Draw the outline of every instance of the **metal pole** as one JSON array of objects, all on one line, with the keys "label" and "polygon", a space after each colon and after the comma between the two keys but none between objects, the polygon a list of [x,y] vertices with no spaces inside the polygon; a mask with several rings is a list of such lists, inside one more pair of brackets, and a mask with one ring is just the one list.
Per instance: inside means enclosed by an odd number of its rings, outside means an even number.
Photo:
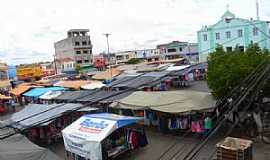
[{"label": "metal pole", "polygon": [[57,70],[56,59],[56,55],[54,53],[54,63],[55,71],[55,75],[57,75]]},{"label": "metal pole", "polygon": [[[109,61],[110,64],[110,57],[111,59],[109,48],[109,35],[112,35],[108,33],[103,34],[106,36],[107,42],[107,53]],[[110,71],[111,78],[112,80],[112,73],[111,64],[109,67]]]}]

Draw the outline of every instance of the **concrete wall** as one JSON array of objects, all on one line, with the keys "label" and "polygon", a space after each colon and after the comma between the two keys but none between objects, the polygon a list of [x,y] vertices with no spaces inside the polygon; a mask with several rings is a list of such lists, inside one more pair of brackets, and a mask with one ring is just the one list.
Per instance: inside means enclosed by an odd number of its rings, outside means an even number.
[{"label": "concrete wall", "polygon": [[[59,60],[66,58],[72,58],[75,62],[76,66],[78,64],[82,66],[85,66],[93,64],[92,44],[89,35],[81,36],[72,36],[68,38],[62,39],[64,40],[59,41],[54,44],[55,49],[56,59],[60,59]],[[61,68],[62,64],[57,64],[58,67],[56,68]]]},{"label": "concrete wall", "polygon": [[[211,26],[205,26],[197,33],[199,52],[200,62],[205,62],[210,52],[214,52],[218,44],[222,45],[226,51],[226,47],[232,47],[233,49],[237,46],[242,46],[246,49],[251,43],[258,43],[261,48],[270,49],[270,41],[266,35],[269,35],[269,26],[267,22],[263,21],[257,21],[259,20],[254,21],[234,17],[236,16],[230,12],[226,12],[221,18],[221,20],[215,24]],[[260,31],[258,31],[258,35],[253,35],[253,30],[256,26]],[[231,32],[231,37],[229,38],[226,37],[226,32]],[[226,16],[231,16],[231,20],[226,22]],[[238,30],[242,30],[242,36],[239,37]],[[220,34],[220,39],[217,39],[216,33]],[[207,36],[207,40],[203,39],[205,34]],[[265,34],[261,33],[264,32]]]}]

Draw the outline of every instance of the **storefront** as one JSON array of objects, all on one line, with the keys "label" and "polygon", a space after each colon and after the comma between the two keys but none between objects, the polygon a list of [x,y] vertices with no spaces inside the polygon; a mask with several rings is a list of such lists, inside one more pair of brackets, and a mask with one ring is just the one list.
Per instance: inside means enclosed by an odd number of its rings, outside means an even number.
[{"label": "storefront", "polygon": [[62,131],[65,147],[67,154],[69,160],[80,159],[102,160],[107,159],[111,159],[116,157],[123,153],[144,147],[148,144],[147,140],[146,135],[143,129],[136,129],[135,125],[143,118],[136,117],[122,116],[114,114],[106,113],[96,114],[86,115],[82,117],[73,123]]}]

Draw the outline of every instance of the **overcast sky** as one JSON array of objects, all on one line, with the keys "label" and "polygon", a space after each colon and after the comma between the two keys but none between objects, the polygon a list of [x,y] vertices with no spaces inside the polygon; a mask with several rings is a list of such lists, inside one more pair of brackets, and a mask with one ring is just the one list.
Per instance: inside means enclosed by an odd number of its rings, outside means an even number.
[{"label": "overcast sky", "polygon": [[[94,55],[106,50],[106,38],[101,34],[108,32],[112,34],[110,38],[111,51],[151,48],[153,48],[160,43],[166,43],[174,40],[196,42],[196,32],[204,25],[210,25],[217,22],[226,10],[226,4],[230,5],[230,10],[238,17],[245,18],[256,17],[255,0],[11,0],[5,1],[3,0],[0,5],[0,60],[4,61],[10,64],[28,63],[48,60],[52,60],[54,51],[53,43],[66,37],[66,31],[72,28],[89,28],[93,47]],[[270,0],[260,0],[260,11],[261,19],[266,20],[270,20]]]}]

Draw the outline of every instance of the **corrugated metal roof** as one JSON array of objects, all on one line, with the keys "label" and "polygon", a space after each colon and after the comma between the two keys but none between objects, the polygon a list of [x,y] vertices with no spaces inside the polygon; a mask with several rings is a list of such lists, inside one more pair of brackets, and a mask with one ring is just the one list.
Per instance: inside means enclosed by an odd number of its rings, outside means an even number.
[{"label": "corrugated metal roof", "polygon": [[82,98],[88,95],[94,94],[93,93],[93,91],[87,91],[81,90],[83,91],[66,91],[61,95],[59,97],[53,98],[56,100],[67,100],[71,102],[72,101],[74,101],[80,98]]},{"label": "corrugated metal roof", "polygon": [[94,92],[94,93],[84,97],[85,98],[81,98],[76,101],[80,102],[94,102],[103,100],[111,97],[111,96],[120,94],[126,92],[124,91],[107,91],[99,90],[101,91]]},{"label": "corrugated metal roof", "polygon": [[[74,104],[68,103],[66,104],[54,104],[50,105],[36,104],[30,104],[20,111],[13,114],[10,119],[6,120],[5,123],[7,124],[11,124],[12,127],[19,129],[26,129],[30,127],[36,126],[40,124],[45,123],[48,121],[53,120],[58,117],[60,117],[63,113],[73,111],[83,106],[81,105],[83,104]],[[18,122],[16,123],[13,122]]]}]

